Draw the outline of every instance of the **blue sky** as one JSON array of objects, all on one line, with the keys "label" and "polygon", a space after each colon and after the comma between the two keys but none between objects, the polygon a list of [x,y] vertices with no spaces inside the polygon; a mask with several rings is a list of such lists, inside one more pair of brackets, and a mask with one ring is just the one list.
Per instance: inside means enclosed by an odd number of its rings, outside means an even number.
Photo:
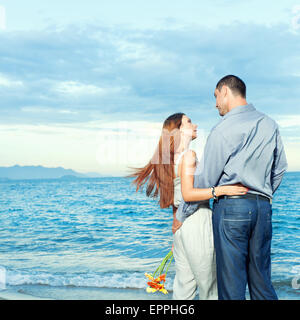
[{"label": "blue sky", "polygon": [[155,147],[162,122],[168,115],[179,111],[186,112],[198,125],[200,137],[194,147],[201,152],[208,132],[219,119],[213,95],[216,82],[225,74],[237,74],[247,83],[247,100],[276,120],[279,124],[289,161],[289,170],[300,170],[300,1],[237,1],[233,0],[193,1],[135,1],[131,0],[91,1],[18,1],[0,1],[0,133],[0,148],[5,151],[0,160],[0,166],[21,165],[44,165],[50,167],[61,166],[83,172],[93,171],[110,174],[124,174],[128,165],[141,165],[147,161]]}]

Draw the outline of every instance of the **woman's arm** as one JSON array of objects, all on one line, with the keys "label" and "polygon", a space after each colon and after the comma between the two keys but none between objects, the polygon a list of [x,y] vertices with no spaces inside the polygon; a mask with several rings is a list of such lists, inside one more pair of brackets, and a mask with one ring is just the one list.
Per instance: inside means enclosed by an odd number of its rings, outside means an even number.
[{"label": "woman's arm", "polygon": [[[196,155],[194,151],[190,150],[185,153],[181,162],[181,170],[180,174],[181,178],[181,188],[183,199],[187,202],[208,200],[213,198],[212,192],[210,188],[202,189],[193,187],[194,181],[194,174],[196,166]],[[215,187],[215,192],[217,197],[223,195],[242,195],[247,193],[248,190],[249,189],[241,185],[232,185],[228,186],[223,186]]]}]

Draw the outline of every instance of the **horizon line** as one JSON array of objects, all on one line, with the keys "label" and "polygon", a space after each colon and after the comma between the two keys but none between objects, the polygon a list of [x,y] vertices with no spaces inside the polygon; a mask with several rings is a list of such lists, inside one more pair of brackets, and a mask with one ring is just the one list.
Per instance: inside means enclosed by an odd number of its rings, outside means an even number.
[{"label": "horizon line", "polygon": [[[49,169],[56,169],[61,168],[65,170],[71,170],[76,172],[77,173],[85,174],[92,173],[96,173],[102,175],[113,176],[115,176],[111,174],[107,174],[96,171],[86,171],[82,172],[77,170],[79,169],[67,168],[61,166],[53,167],[48,167],[44,165],[24,165],[14,164],[16,165],[4,166],[0,165],[0,168],[4,168],[21,167],[41,167]],[[300,168],[298,169],[291,169],[290,171],[288,168],[286,172],[300,172]],[[121,175],[118,175],[118,177],[121,177]],[[125,171],[124,174],[126,174]]]}]

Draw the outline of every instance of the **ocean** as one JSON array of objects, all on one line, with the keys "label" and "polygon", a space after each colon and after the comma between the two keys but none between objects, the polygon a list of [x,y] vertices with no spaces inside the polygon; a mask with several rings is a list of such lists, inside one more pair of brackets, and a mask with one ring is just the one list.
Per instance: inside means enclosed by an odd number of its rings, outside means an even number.
[{"label": "ocean", "polygon": [[[51,299],[112,299],[116,300],[129,299],[172,299],[172,287],[175,271],[173,261],[167,275],[166,288],[170,292],[166,295],[159,292],[152,294],[146,292],[147,282],[144,272],[152,273],[172,247],[172,209],[160,209],[156,199],[148,198],[141,192],[136,193],[134,187],[131,183],[132,179],[111,177],[69,180],[57,179],[31,180],[24,180],[0,182],[0,292],[15,292],[32,296]],[[280,299],[300,299],[300,293],[300,172],[287,172],[274,198],[273,205],[272,274],[273,285]]]}]

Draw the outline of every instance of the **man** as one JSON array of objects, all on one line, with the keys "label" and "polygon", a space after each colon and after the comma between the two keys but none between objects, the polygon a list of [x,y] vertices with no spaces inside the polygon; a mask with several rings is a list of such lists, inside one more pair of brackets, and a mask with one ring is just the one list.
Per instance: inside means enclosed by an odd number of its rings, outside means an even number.
[{"label": "man", "polygon": [[[212,192],[215,198],[213,208],[213,226],[217,268],[218,296],[220,300],[244,300],[247,282],[251,299],[263,299],[274,300],[278,299],[271,281],[271,271],[270,253],[272,233],[272,209],[271,205],[273,195],[279,186],[287,166],[286,159],[277,124],[271,119],[262,113],[257,111],[252,104],[248,104],[246,100],[246,87],[243,81],[236,76],[228,75],[219,81],[215,90],[216,106],[222,119],[212,130],[207,140],[202,159],[195,172],[194,187],[199,188],[205,188],[212,187]],[[240,183],[249,188],[249,192],[242,196],[225,196],[217,198],[214,191],[214,186],[236,184]],[[197,204],[181,202],[176,215],[181,222],[195,210]]]}]

